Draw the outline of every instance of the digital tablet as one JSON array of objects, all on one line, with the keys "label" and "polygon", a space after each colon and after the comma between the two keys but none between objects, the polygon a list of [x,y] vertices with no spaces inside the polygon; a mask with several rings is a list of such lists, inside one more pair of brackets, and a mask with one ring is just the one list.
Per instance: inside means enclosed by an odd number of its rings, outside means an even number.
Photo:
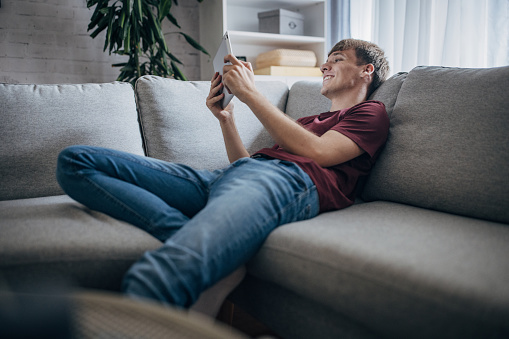
[{"label": "digital tablet", "polygon": [[[214,71],[219,73],[222,77],[223,73],[223,69],[224,65],[230,65],[230,62],[224,63],[224,57],[229,54],[232,54],[232,51],[229,36],[227,31],[223,37],[221,43],[213,60]],[[225,108],[233,98],[235,96],[229,93],[225,85],[223,88],[224,97],[221,103],[222,108]]]}]

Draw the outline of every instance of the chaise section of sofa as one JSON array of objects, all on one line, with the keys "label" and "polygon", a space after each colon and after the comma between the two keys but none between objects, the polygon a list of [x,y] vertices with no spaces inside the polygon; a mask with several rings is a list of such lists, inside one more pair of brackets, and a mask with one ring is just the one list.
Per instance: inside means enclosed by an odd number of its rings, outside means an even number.
[{"label": "chaise section of sofa", "polygon": [[17,84],[0,84],[0,113],[2,120],[0,127],[0,260],[0,279],[12,288],[16,288],[58,283],[66,285],[118,290],[121,278],[125,271],[143,252],[160,244],[156,239],[130,225],[89,210],[63,194],[55,178],[57,156],[63,148],[75,144],[85,144],[113,148],[141,155],[144,153],[134,92],[131,84],[116,82],[104,84],[21,85]]}]

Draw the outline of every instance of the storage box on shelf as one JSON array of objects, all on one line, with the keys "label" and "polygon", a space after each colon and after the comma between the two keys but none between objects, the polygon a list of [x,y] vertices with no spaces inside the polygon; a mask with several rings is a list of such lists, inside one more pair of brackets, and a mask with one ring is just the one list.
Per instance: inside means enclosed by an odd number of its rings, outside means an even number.
[{"label": "storage box on shelf", "polygon": [[258,13],[259,25],[259,32],[270,33],[282,34],[299,35],[304,35],[304,19],[303,15],[298,12],[291,11],[282,9],[272,10],[273,11],[262,12]]},{"label": "storage box on shelf", "polygon": [[[281,48],[289,49],[310,50],[314,52],[317,58],[317,66],[326,59],[326,0],[209,0],[200,4],[200,42],[213,56],[219,45],[221,37],[225,31],[229,32],[234,54],[238,56],[243,56],[254,65],[257,56],[262,53]],[[265,33],[259,31],[258,13],[280,9],[292,11],[300,14],[303,18],[303,35]],[[213,74],[212,57],[201,55],[201,80],[210,80]],[[290,85],[294,82],[303,78],[299,77],[285,77],[257,76],[257,80],[282,80]],[[306,77],[308,80],[313,77]]]}]

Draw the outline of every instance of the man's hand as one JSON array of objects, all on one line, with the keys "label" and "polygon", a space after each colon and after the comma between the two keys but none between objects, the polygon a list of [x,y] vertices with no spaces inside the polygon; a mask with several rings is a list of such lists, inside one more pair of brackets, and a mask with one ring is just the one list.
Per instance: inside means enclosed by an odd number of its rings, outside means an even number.
[{"label": "man's hand", "polygon": [[253,69],[251,63],[238,60],[235,56],[229,54],[224,59],[224,63],[229,62],[232,64],[224,66],[223,71],[223,81],[228,90],[236,96],[240,101],[245,102],[248,95],[254,94],[257,90],[255,86]]},{"label": "man's hand", "polygon": [[223,123],[233,119],[233,102],[231,102],[224,110],[221,106],[221,102],[224,96],[222,92],[223,86],[224,86],[221,82],[221,77],[217,71],[213,77],[211,81],[211,88],[208,96],[206,100],[206,104],[209,109],[220,122]]},{"label": "man's hand", "polygon": [[244,146],[236,128],[233,111],[233,101],[223,110],[220,103],[224,96],[222,92],[224,86],[221,82],[221,76],[216,72],[212,79],[210,92],[206,100],[206,104],[209,109],[219,121],[223,136],[228,157],[231,163],[243,157],[249,157],[249,153]]}]

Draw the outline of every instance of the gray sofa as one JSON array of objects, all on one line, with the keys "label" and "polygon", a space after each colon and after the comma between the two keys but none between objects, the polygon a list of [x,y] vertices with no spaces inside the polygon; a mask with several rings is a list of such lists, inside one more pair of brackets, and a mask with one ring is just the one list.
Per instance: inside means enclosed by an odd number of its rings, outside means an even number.
[{"label": "gray sofa", "polygon": [[[271,234],[259,252],[247,265],[248,273],[241,285],[229,296],[230,300],[285,338],[501,338],[509,335],[509,67],[486,69],[462,69],[435,67],[419,67],[409,72],[394,75],[374,93],[373,98],[384,102],[391,119],[390,133],[386,146],[370,176],[359,187],[359,201],[347,209],[322,214],[311,220],[282,226]],[[54,178],[56,156],[66,145],[87,144],[109,147],[202,168],[214,169],[226,165],[227,159],[218,122],[203,104],[209,88],[208,82],[182,82],[150,76],[139,79],[135,90],[126,83],[68,85],[0,85],[0,280],[10,289],[65,282],[69,286],[118,291],[123,273],[146,250],[157,248],[160,244],[154,237],[132,226],[86,208],[63,195]],[[298,82],[289,91],[285,83],[259,82],[258,87],[278,107],[294,118],[329,110],[329,102],[319,94],[320,83]],[[236,120],[244,142],[250,152],[272,145],[272,140],[246,106],[236,100]]]}]

